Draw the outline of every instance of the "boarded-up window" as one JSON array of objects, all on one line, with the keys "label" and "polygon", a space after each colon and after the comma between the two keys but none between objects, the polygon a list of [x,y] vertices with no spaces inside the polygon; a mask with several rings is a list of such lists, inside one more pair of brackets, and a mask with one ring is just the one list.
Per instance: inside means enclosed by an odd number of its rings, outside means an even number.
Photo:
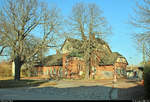
[{"label": "boarded-up window", "polygon": [[56,74],[56,69],[54,67],[53,74]]},{"label": "boarded-up window", "polygon": [[54,74],[53,73],[52,68],[50,68],[50,75]]},{"label": "boarded-up window", "polygon": [[77,68],[78,72],[82,70],[82,65],[80,64],[76,65],[79,66]]}]

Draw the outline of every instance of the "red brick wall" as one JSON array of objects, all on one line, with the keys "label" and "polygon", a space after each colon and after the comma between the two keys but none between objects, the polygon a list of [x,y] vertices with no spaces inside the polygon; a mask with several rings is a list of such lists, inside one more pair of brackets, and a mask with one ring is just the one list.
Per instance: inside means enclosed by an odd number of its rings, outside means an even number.
[{"label": "red brick wall", "polygon": [[78,68],[79,64],[82,68],[83,70],[84,68],[84,61],[79,60],[75,58],[70,60],[69,61],[69,65],[67,66],[69,70],[71,70],[73,72],[77,73],[78,72]]},{"label": "red brick wall", "polygon": [[[84,61],[80,59],[73,57],[74,58],[70,58],[69,61],[68,65],[67,66],[69,72],[68,75],[69,73],[68,77],[71,78],[69,77],[79,78],[79,70],[78,69],[80,65],[81,70],[82,70],[86,69],[84,68],[85,66]],[[74,73],[74,75],[70,76],[71,73]]]},{"label": "red brick wall", "polygon": [[68,53],[64,53],[66,54],[63,54],[63,59],[62,57],[63,62],[62,60],[63,64],[63,68],[66,68],[66,62]]},{"label": "red brick wall", "polygon": [[[63,67],[61,66],[50,66],[48,67],[37,67],[38,76],[45,77],[49,77],[49,73],[52,68],[52,72],[54,72],[54,68],[56,72],[56,75],[58,75],[58,71],[60,71],[58,69]],[[47,74],[48,71],[48,76]]]},{"label": "red brick wall", "polygon": [[63,69],[63,76],[65,76],[66,63],[67,57],[68,54],[66,53],[64,54],[63,55],[62,61]]},{"label": "red brick wall", "polygon": [[[80,76],[78,76],[79,74],[79,69],[78,71],[79,64],[82,68],[82,70],[83,72],[85,68],[85,64],[83,60],[81,59],[79,59],[75,57],[68,59],[69,61],[68,60],[68,65],[66,65],[66,63],[67,57],[66,59],[67,54],[64,54],[63,57],[63,66],[55,66],[45,67],[41,67],[37,68],[38,72],[42,71],[43,73],[41,74],[40,72],[39,75],[41,76],[45,76],[44,73],[48,73],[47,72],[48,69],[50,72],[50,69],[54,70],[55,68],[56,74],[57,76],[58,74],[58,69],[61,67],[63,67],[63,75],[66,68],[68,69],[68,76],[66,77],[71,78],[71,73],[75,73],[77,74],[73,77],[77,77],[76,78]],[[121,68],[126,68],[127,64],[125,63],[115,63],[115,65],[109,65],[101,66],[97,66],[93,63],[95,62],[91,63],[92,65],[96,66],[96,71],[95,78],[98,79],[111,79],[114,77],[112,76],[114,73],[114,68],[120,67]],[[108,72],[108,77],[107,75]]]},{"label": "red brick wall", "polygon": [[105,71],[103,70],[108,71],[113,71],[114,70],[114,66],[112,65],[107,65],[103,66],[97,66],[96,69],[99,70]]},{"label": "red brick wall", "polygon": [[[68,72],[68,76],[66,77],[71,78],[79,78],[80,76],[79,77],[78,64],[80,64],[82,66],[83,72],[85,68],[84,69],[85,65],[83,61],[75,60],[70,60],[69,63],[68,67],[69,71]],[[95,78],[98,79],[113,79],[109,77],[105,77],[103,73],[103,72],[107,71],[105,72],[109,71],[107,72],[113,72],[114,68],[114,66],[98,66],[96,67],[96,71]],[[62,67],[63,66],[51,66],[49,67],[38,67],[37,69],[38,73],[38,77],[39,76],[43,78],[44,77],[49,77],[49,75],[45,75],[47,72],[48,69],[50,71],[51,68],[53,72],[55,68],[56,74],[57,76],[58,74],[58,69]],[[71,76],[70,77],[71,72],[76,73],[75,75]],[[40,73],[41,72],[43,73]]]}]

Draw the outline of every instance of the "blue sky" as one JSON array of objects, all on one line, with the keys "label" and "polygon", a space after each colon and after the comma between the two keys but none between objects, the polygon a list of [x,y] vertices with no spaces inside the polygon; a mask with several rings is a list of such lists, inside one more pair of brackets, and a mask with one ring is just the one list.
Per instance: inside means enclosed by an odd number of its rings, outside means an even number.
[{"label": "blue sky", "polygon": [[103,12],[103,14],[106,18],[109,23],[112,27],[112,35],[108,37],[108,42],[110,46],[112,51],[114,52],[118,52],[125,56],[128,61],[129,64],[133,64],[135,65],[139,64],[142,60],[142,54],[138,51],[136,49],[136,45],[132,39],[132,35],[135,31],[135,28],[131,27],[132,26],[128,23],[129,19],[129,14],[132,15],[133,13],[133,9],[135,6],[135,0],[47,0],[45,1],[49,3],[47,4],[53,3],[57,5],[61,10],[63,15],[66,16],[68,16],[71,12],[72,6],[76,3],[82,1],[88,3],[95,3],[100,7]]},{"label": "blue sky", "polygon": [[[109,44],[112,51],[114,52],[118,52],[124,56],[125,56],[128,61],[129,65],[132,64],[136,65],[140,63],[142,60],[142,54],[138,51],[136,49],[134,41],[132,39],[132,35],[135,31],[135,28],[130,26],[128,22],[129,18],[129,14],[132,15],[133,13],[133,9],[135,6],[135,0],[40,0],[47,2],[48,5],[53,4],[55,4],[61,9],[63,17],[64,16],[68,16],[71,12],[72,6],[76,3],[81,1],[87,3],[96,3],[100,8],[103,12],[103,14],[106,18],[108,22],[112,27],[112,35],[108,37],[108,44]],[[52,51],[51,49],[50,51]]]}]

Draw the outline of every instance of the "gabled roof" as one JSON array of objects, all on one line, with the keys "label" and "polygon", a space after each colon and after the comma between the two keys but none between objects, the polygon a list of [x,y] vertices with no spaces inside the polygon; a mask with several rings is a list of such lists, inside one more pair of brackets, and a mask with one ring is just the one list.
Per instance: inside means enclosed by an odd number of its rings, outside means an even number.
[{"label": "gabled roof", "polygon": [[51,55],[46,57],[44,60],[43,65],[46,66],[62,66],[62,54],[54,54],[56,55]]},{"label": "gabled roof", "polygon": [[[99,65],[112,65],[116,62],[117,58],[126,58],[124,57],[119,53],[117,52],[112,52],[112,53],[103,57],[99,63]],[[126,60],[127,64],[129,63],[127,62]]]},{"label": "gabled roof", "polygon": [[68,58],[73,57],[77,57],[82,58],[84,56],[82,51],[78,52],[72,52],[66,57]]},{"label": "gabled roof", "polygon": [[[108,47],[104,50],[108,50],[104,52],[106,52],[106,55],[102,56],[101,57],[101,62],[100,60],[99,65],[112,65],[116,62],[117,58],[124,58],[122,55],[117,52],[111,52],[111,50],[108,45],[104,40],[97,38],[96,37],[96,42],[97,40],[98,44],[105,45]],[[80,48],[82,45],[82,40],[75,39],[71,38],[68,38],[68,40],[67,38],[61,48],[62,51],[63,46],[67,43],[65,42],[69,42],[72,46],[74,48],[78,50],[74,50],[66,57],[70,58],[68,57],[83,57],[83,50],[82,52]],[[44,59],[44,66],[62,66],[62,54],[58,54],[54,55],[48,56]],[[128,64],[128,63],[126,60],[127,64]],[[108,53],[109,52],[111,53]]]},{"label": "gabled roof", "polygon": [[62,51],[62,49],[66,43],[67,42],[69,42],[72,46],[74,48],[78,48],[81,44],[82,46],[82,41],[80,40],[71,38],[67,38],[64,42],[64,43],[61,48]]},{"label": "gabled roof", "polygon": [[108,50],[110,51],[108,52],[112,52],[107,42],[99,38],[96,38],[96,40],[99,44],[106,45]]},{"label": "gabled roof", "polygon": [[[72,46],[72,47],[76,49],[80,49],[80,48],[82,45],[82,40],[75,39],[71,38],[67,38],[64,42],[64,43],[61,48],[62,51],[62,49],[66,43],[67,42],[69,42]],[[106,45],[109,51],[110,53],[111,51],[111,50],[108,44],[103,40],[99,38],[95,38],[98,43],[98,44],[105,45]]]},{"label": "gabled roof", "polygon": [[108,45],[105,41],[99,38],[95,38],[97,42],[103,45],[106,44]]}]

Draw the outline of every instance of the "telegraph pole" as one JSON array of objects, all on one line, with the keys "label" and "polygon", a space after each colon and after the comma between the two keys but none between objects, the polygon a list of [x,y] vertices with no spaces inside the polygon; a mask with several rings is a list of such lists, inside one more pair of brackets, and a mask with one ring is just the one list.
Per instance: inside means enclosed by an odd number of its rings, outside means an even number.
[{"label": "telegraph pole", "polygon": [[144,66],[146,62],[145,57],[145,46],[143,41],[143,47],[142,45],[143,49],[142,47],[143,53],[143,64]]}]

